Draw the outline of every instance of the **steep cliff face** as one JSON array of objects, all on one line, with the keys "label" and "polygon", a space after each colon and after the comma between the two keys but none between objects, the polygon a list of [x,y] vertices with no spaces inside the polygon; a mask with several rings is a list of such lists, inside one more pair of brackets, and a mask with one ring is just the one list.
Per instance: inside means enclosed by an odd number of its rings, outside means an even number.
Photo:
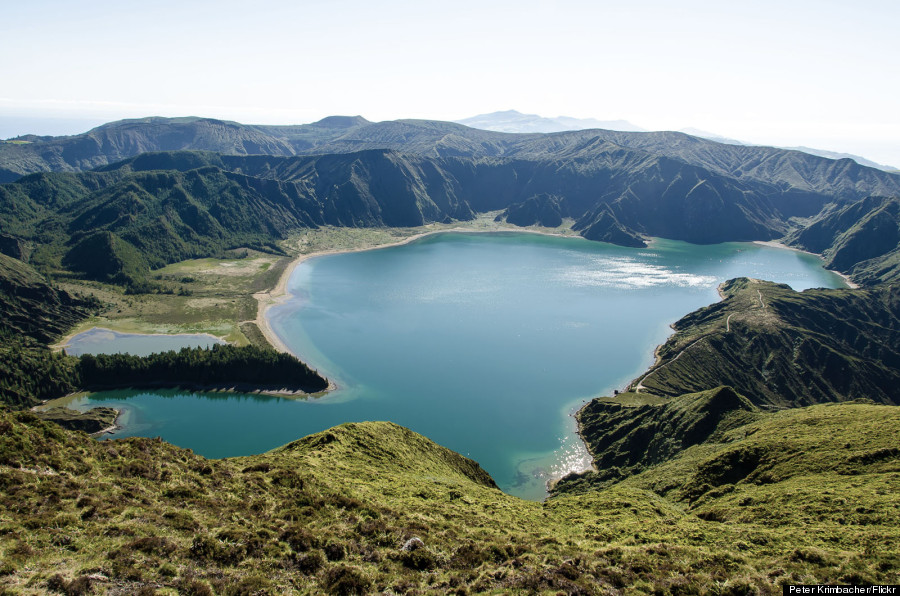
[{"label": "steep cliff face", "polygon": [[512,224],[558,226],[566,216],[576,219],[575,228],[588,238],[630,246],[643,246],[641,235],[660,236],[701,243],[780,237],[787,225],[779,209],[780,193],[757,183],[737,183],[678,162],[620,150],[594,161],[543,162],[526,160],[416,157],[382,149],[352,153],[305,157],[237,156],[185,152],[146,154],[96,172],[76,174],[36,174],[0,187],[0,210],[14,239],[44,246],[39,258],[48,266],[63,266],[97,279],[137,280],[149,270],[182,259],[221,255],[224,251],[243,246],[279,253],[278,242],[294,230],[325,225],[361,227],[409,227],[435,222],[472,219],[476,213],[504,209]]},{"label": "steep cliff face", "polygon": [[606,242],[623,246],[636,247],[646,247],[646,243],[641,237],[621,224],[615,214],[615,207],[606,203],[580,218],[572,228],[580,231],[582,236],[590,240]]},{"label": "steep cliff face", "polygon": [[523,201],[512,204],[505,210],[504,215],[507,222],[520,226],[538,225],[551,228],[561,226],[564,218],[569,214],[566,207],[560,197],[544,193],[534,195]]}]

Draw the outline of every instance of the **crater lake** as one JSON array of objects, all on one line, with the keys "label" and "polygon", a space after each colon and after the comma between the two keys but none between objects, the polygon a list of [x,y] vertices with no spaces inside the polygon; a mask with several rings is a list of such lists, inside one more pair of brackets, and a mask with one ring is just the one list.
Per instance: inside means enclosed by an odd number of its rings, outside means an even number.
[{"label": "crater lake", "polygon": [[814,287],[845,287],[841,277],[822,268],[822,260],[813,255],[752,243],[697,245],[657,238],[648,249],[629,249],[585,240],[526,233],[449,233],[430,235],[404,245],[311,258],[297,265],[287,285],[291,298],[267,312],[272,329],[295,354],[338,384],[339,389],[321,398],[301,400],[252,395],[191,393],[186,391],[109,391],[76,398],[67,405],[80,409],[100,405],[124,409],[123,428],[112,436],[156,436],[213,458],[262,452],[343,422],[390,419],[479,462],[506,492],[533,500],[545,497],[547,480],[589,467],[589,458],[577,434],[573,414],[587,399],[621,389],[653,363],[653,349],[671,333],[669,325],[689,312],[718,300],[717,286],[727,279],[744,276],[786,283],[798,290]]}]

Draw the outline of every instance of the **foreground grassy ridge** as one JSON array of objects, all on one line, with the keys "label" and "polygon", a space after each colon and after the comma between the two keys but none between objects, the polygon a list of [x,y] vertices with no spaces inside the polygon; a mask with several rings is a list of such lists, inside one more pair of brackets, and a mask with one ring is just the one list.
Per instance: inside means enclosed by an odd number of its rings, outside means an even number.
[{"label": "foreground grassy ridge", "polygon": [[900,405],[900,295],[885,285],[859,290],[809,290],[797,293],[787,286],[739,277],[726,283],[720,288],[725,300],[682,317],[674,326],[676,332],[658,351],[658,361],[645,375],[633,383],[631,389],[666,396],[675,396],[728,384],[757,405],[792,406],[865,398],[884,403]]},{"label": "foreground grassy ridge", "polygon": [[[729,432],[722,443],[689,448],[678,459],[603,490],[535,503],[504,495],[475,463],[391,423],[347,424],[300,440],[265,455],[215,461],[149,438],[97,442],[38,420],[31,413],[0,414],[0,586],[15,593],[35,594],[53,590],[77,593],[89,585],[98,593],[358,593],[390,590],[396,593],[546,591],[576,594],[638,592],[778,593],[781,581],[875,581],[895,584],[900,578],[900,531],[895,522],[900,504],[900,465],[890,443],[900,429],[900,416],[894,408],[849,404],[777,413]],[[721,461],[762,449],[759,470],[742,478],[721,475]]]}]

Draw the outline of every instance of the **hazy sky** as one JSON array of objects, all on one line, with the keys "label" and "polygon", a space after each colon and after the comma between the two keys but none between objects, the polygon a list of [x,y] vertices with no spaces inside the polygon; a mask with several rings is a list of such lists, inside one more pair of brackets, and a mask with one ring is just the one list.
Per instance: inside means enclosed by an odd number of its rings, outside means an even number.
[{"label": "hazy sky", "polygon": [[900,3],[895,0],[770,0],[494,1],[226,0],[88,0],[0,0],[0,114],[7,126],[14,118],[81,118],[96,121],[153,115],[211,116],[249,123],[307,123],[331,114],[362,115],[369,119],[424,118],[452,120],[508,108],[540,115],[624,119],[648,129],[698,128],[746,141],[779,145],[803,145],[860,154],[876,161],[900,166]]}]

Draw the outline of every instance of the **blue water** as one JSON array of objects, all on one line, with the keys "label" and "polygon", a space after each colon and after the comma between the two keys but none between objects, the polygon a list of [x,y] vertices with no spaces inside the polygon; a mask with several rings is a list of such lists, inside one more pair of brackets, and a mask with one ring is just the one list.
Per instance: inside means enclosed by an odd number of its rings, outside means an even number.
[{"label": "blue water", "polygon": [[208,334],[176,334],[170,335],[152,334],[139,334],[121,333],[107,329],[94,327],[71,338],[64,348],[68,354],[78,356],[84,354],[104,354],[127,353],[138,356],[145,356],[149,354],[173,350],[179,350],[185,347],[210,347],[215,344],[224,344],[223,340]]},{"label": "blue water", "polygon": [[823,270],[818,257],[746,242],[701,246],[659,239],[648,249],[630,249],[576,239],[523,234],[451,234],[430,236],[407,245],[370,251],[324,256],[301,263],[287,286],[294,298],[269,311],[271,326],[291,350],[340,384],[340,390],[318,400],[303,401],[247,396],[185,394],[181,392],[106,392],[77,401],[77,408],[95,404],[128,407],[127,428],[117,436],[158,436],[211,457],[257,453],[345,421],[392,420],[478,461],[507,492],[528,498],[542,498],[547,479],[588,465],[585,451],[575,435],[572,414],[586,399],[623,387],[651,364],[653,349],[671,333],[669,325],[688,312],[718,300],[716,288],[724,280],[745,275],[789,284],[796,289],[844,286],[839,276]]}]

